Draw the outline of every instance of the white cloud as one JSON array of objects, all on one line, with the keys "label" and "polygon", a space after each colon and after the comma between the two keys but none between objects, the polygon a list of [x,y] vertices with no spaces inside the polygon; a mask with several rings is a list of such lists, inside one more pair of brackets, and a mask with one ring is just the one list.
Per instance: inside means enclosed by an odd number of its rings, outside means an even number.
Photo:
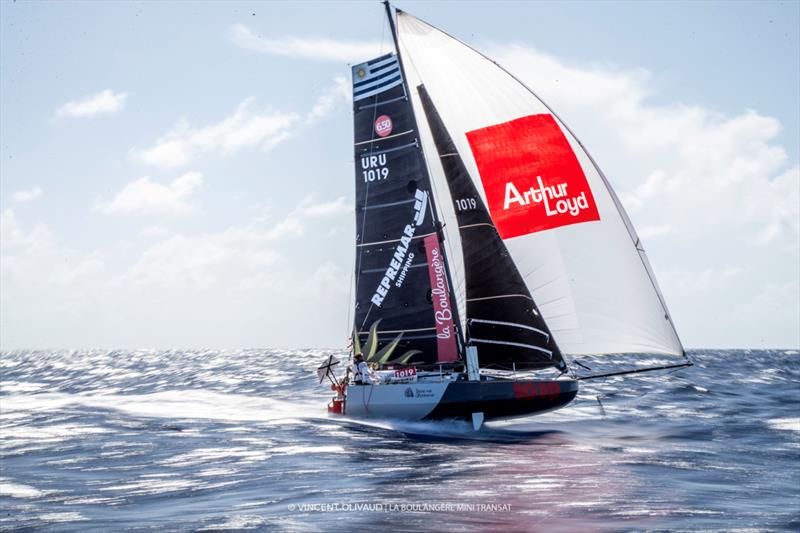
[{"label": "white cloud", "polygon": [[662,285],[666,288],[688,291],[697,295],[702,292],[706,291],[728,289],[732,287],[741,273],[741,269],[737,267],[725,267],[720,269],[707,268],[699,272],[691,271],[660,271],[659,276]]},{"label": "white cloud", "polygon": [[643,226],[637,233],[640,238],[645,239],[653,238],[669,234],[672,230],[672,226],[669,224],[662,224],[658,225]]},{"label": "white cloud", "polygon": [[21,190],[16,192],[12,194],[12,199],[14,202],[21,203],[27,202],[35,199],[39,197],[43,194],[43,189],[37,185],[32,188],[27,190]]},{"label": "white cloud", "polygon": [[245,228],[232,228],[228,230],[195,236],[173,235],[159,241],[143,252],[139,258],[116,282],[121,285],[142,286],[153,286],[178,290],[187,288],[202,289],[221,284],[236,283],[242,276],[246,277],[251,270],[265,268],[280,257],[274,252],[263,248],[264,244],[272,240],[267,235]]},{"label": "white cloud", "polygon": [[327,117],[338,109],[340,103],[350,101],[351,96],[347,80],[342,76],[337,75],[330,86],[326,88],[314,103],[303,121],[298,113],[256,109],[254,98],[247,98],[239,104],[233,114],[216,123],[195,128],[183,119],[168,132],[157,139],[153,146],[140,150],[135,149],[130,152],[134,157],[146,163],[160,168],[169,169],[183,166],[190,162],[196,155],[203,153],[231,154],[243,148],[258,148],[269,150],[294,135],[297,128],[314,123]]},{"label": "white cloud", "polygon": [[387,45],[382,46],[380,42],[362,41],[348,41],[309,37],[303,38],[290,38],[270,39],[256,35],[246,26],[242,24],[235,24],[230,31],[230,39],[237,47],[262,53],[325,61],[346,62],[359,62],[387,51]]},{"label": "white cloud", "polygon": [[167,236],[171,232],[162,226],[158,225],[154,225],[146,227],[139,232],[139,237],[150,238],[158,238]]},{"label": "white cloud", "polygon": [[117,112],[124,109],[128,95],[126,92],[117,92],[107,89],[96,94],[90,95],[78,100],[73,100],[66,103],[59,108],[56,113],[58,117],[89,117],[101,114],[108,114]]},{"label": "white cloud", "polygon": [[789,159],[780,139],[781,123],[752,109],[730,116],[696,105],[655,105],[648,100],[655,91],[650,74],[643,70],[625,71],[609,66],[574,65],[526,47],[498,45],[492,55],[521,78],[560,114],[586,145],[615,188],[641,235],[683,340],[689,346],[705,345],[730,346],[797,345],[800,310],[787,304],[786,294],[795,287],[800,271],[800,167]]},{"label": "white cloud", "polygon": [[152,147],[139,151],[133,150],[134,156],[149,164],[163,168],[172,168],[185,165],[199,152],[215,152],[227,155],[245,147],[271,148],[288,138],[299,118],[296,114],[265,110],[260,111],[255,109],[255,99],[249,98],[239,104],[233,114],[217,123],[200,127],[193,127],[184,121],[157,140]]},{"label": "white cloud", "polygon": [[68,285],[80,278],[90,278],[105,268],[105,262],[101,253],[95,252],[83,254],[59,247],[51,230],[44,223],[36,223],[31,230],[26,230],[18,220],[13,210],[5,209],[0,217],[0,277],[4,288],[21,285],[40,289],[50,285],[63,286]]},{"label": "white cloud", "polygon": [[[307,197],[280,219],[255,215],[250,222],[220,230],[187,234],[162,226],[146,226],[135,240],[117,244],[104,252],[71,250],[44,224],[23,225],[10,208],[0,214],[0,314],[3,348],[42,347],[243,346],[329,345],[347,336],[343,323],[347,308],[346,294],[350,273],[332,261],[326,249],[320,249],[316,258],[306,252],[321,247],[317,236],[325,233],[311,225],[327,228],[332,217],[343,216],[349,207],[342,197],[327,202]],[[312,246],[304,245],[299,238],[310,239]],[[343,242],[330,249],[345,250]]]},{"label": "white cloud", "polygon": [[26,250],[34,250],[48,247],[52,240],[52,234],[45,224],[38,224],[29,232],[24,231],[19,223],[13,210],[9,209],[5,209],[0,216],[0,244],[3,250],[19,249]]},{"label": "white cloud", "polygon": [[156,232],[148,230],[148,236],[161,236],[162,238],[145,250],[137,261],[119,280],[125,284],[142,285],[155,285],[177,289],[193,286],[201,288],[216,284],[235,283],[252,288],[256,287],[281,286],[281,278],[267,269],[282,257],[274,248],[278,243],[306,235],[305,220],[327,218],[349,213],[353,210],[344,197],[331,201],[315,202],[313,196],[308,196],[301,201],[299,205],[278,222],[271,222],[268,217],[256,217],[248,225],[230,227],[225,230],[192,236],[170,234],[161,228]]},{"label": "white cloud", "polygon": [[308,114],[306,120],[309,123],[325,118],[335,111],[339,102],[348,102],[352,100],[352,95],[349,83],[343,76],[336,76],[331,86],[327,88],[317,100],[311,110]]},{"label": "white cloud", "polygon": [[143,177],[129,183],[109,201],[100,201],[95,205],[95,209],[105,214],[114,215],[146,214],[153,213],[181,214],[190,211],[192,207],[187,200],[203,182],[202,174],[195,172],[189,172],[177,178],[167,185],[154,182],[148,177]]},{"label": "white cloud", "polygon": [[635,222],[662,228],[668,223],[673,236],[706,235],[715,232],[744,232],[750,243],[769,240],[779,233],[796,240],[799,231],[797,227],[800,172],[797,166],[789,168],[786,150],[774,141],[782,128],[777,120],[750,110],[731,117],[697,106],[674,105],[662,106],[648,104],[647,98],[652,92],[649,73],[641,70],[630,72],[604,67],[571,66],[548,55],[520,46],[501,47],[495,49],[500,61],[536,89],[546,102],[552,105],[588,146],[610,178]]},{"label": "white cloud", "polygon": [[353,213],[354,206],[349,203],[345,197],[339,197],[333,201],[325,202],[314,202],[314,195],[305,197],[293,213],[301,216],[312,217],[323,217],[340,215]]}]

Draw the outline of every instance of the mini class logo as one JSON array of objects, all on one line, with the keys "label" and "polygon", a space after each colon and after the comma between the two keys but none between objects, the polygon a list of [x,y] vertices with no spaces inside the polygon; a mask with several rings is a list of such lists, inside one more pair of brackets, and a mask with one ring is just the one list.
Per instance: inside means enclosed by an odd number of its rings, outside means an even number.
[{"label": "mini class logo", "polygon": [[387,115],[381,115],[375,120],[374,127],[375,133],[380,137],[385,137],[391,134],[393,128],[393,124],[391,118]]}]

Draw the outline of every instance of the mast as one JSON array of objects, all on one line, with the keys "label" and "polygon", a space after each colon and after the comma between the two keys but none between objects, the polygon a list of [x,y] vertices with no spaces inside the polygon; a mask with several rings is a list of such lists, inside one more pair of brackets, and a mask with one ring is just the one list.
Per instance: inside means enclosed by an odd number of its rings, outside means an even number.
[{"label": "mast", "polygon": [[[391,6],[388,0],[384,0],[384,5],[393,40],[400,67],[401,73],[405,81],[407,79],[400,50],[397,32],[393,16],[392,17]],[[398,10],[395,8],[396,12]]]},{"label": "mast", "polygon": [[[409,104],[412,119],[418,130],[420,123],[417,118],[413,103],[399,43],[397,30],[392,12],[392,8],[389,0],[384,0],[383,2],[390,29],[401,74],[402,82]],[[453,301],[453,322],[455,326],[457,343],[459,352],[463,354],[466,334],[459,325],[460,324],[458,307],[455,303],[455,294],[453,282],[453,278],[445,247],[441,246],[443,255],[448,288],[450,294]],[[445,239],[444,237],[443,226],[436,208],[434,207],[432,212],[437,228],[437,238],[440,245],[443,245]],[[395,7],[395,12],[402,12],[402,11]],[[422,150],[421,137],[420,139],[420,150]],[[423,158],[427,165],[427,160],[423,154]],[[433,189],[431,193],[433,196]]]}]

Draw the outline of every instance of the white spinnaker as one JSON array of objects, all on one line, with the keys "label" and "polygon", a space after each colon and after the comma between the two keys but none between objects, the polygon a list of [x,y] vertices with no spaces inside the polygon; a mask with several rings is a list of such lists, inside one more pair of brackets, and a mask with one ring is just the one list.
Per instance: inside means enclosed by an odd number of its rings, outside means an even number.
[{"label": "white spinnaker", "polygon": [[[638,238],[625,212],[593,161],[565,125],[554,116],[582,167],[598,209],[600,220],[565,226],[507,239],[505,243],[562,351],[569,354],[648,353],[683,355],[683,349]],[[400,49],[433,180],[439,194],[439,206],[445,223],[457,301],[463,318],[465,301],[463,261],[452,202],[448,202],[447,187],[415,87],[423,83],[442,117],[477,188],[486,202],[484,188],[465,133],[531,115],[552,114],[551,110],[522,84],[492,61],[455,39],[411,15],[398,11],[397,16]]]}]

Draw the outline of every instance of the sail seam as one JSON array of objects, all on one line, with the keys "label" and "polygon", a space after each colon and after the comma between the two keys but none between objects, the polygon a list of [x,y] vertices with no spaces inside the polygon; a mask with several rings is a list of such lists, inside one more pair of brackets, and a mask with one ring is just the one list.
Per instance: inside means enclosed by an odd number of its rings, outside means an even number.
[{"label": "sail seam", "polygon": [[[406,329],[400,330],[376,330],[377,334],[390,333],[401,333],[411,332],[426,331],[435,330],[437,327],[427,327],[425,328]],[[359,331],[358,334],[369,334],[371,331]]]},{"label": "sail seam", "polygon": [[478,223],[474,224],[471,224],[467,225],[459,226],[459,229],[464,229],[481,226],[486,226],[494,228],[495,226],[491,224],[487,223]]},{"label": "sail seam", "polygon": [[391,139],[403,135],[405,135],[414,131],[412,128],[411,130],[384,137],[374,138],[367,140],[354,143],[354,146],[358,146],[361,145]]},{"label": "sail seam", "polygon": [[[393,152],[401,150],[412,147],[418,147],[419,145],[418,141],[416,138],[415,141],[401,146],[376,151],[372,151],[373,147],[374,146],[370,146],[370,155],[379,155]],[[383,139],[374,139],[373,142],[377,142]],[[361,144],[369,143],[371,141],[367,141]]]},{"label": "sail seam", "polygon": [[517,323],[502,321],[491,320],[471,318],[468,321],[476,323],[482,323],[496,325],[500,325],[525,329],[536,332],[543,335],[549,339],[550,335],[546,332],[537,328]]},{"label": "sail seam", "polygon": [[376,107],[380,105],[391,103],[402,100],[406,100],[406,96],[401,96],[403,97],[398,97],[386,100],[376,102],[372,104],[368,104],[360,105],[358,108],[359,111],[372,107]]},{"label": "sail seam", "polygon": [[521,297],[533,301],[532,297],[522,294],[511,294],[507,295],[500,295],[484,297],[467,299],[467,302],[475,301],[479,301],[492,299],[496,299],[516,297]]},{"label": "sail seam", "polygon": [[409,200],[405,200],[394,202],[379,204],[374,204],[368,207],[365,207],[364,210],[370,209],[374,209],[386,207],[390,207],[404,204],[413,203],[417,200],[415,199],[411,199]]},{"label": "sail seam", "polygon": [[469,339],[472,342],[486,343],[489,344],[506,345],[526,348],[536,350],[548,354],[548,357],[552,359],[552,353],[551,351],[537,346],[521,343],[512,342],[508,341],[500,341],[484,339],[478,339],[473,337]]},{"label": "sail seam", "polygon": [[[386,269],[385,267],[380,268],[366,269],[362,271],[363,274],[367,274],[374,273],[378,272],[385,273]],[[428,267],[427,262],[422,263],[412,264],[407,267],[410,269],[415,268],[419,268]]]},{"label": "sail seam", "polygon": [[[370,246],[381,244],[386,244],[398,242],[402,239],[399,238],[397,239],[387,240],[383,241],[379,241],[367,243],[357,244],[357,247],[361,247]],[[435,231],[427,234],[415,236],[410,239],[415,240],[436,234]]]}]

